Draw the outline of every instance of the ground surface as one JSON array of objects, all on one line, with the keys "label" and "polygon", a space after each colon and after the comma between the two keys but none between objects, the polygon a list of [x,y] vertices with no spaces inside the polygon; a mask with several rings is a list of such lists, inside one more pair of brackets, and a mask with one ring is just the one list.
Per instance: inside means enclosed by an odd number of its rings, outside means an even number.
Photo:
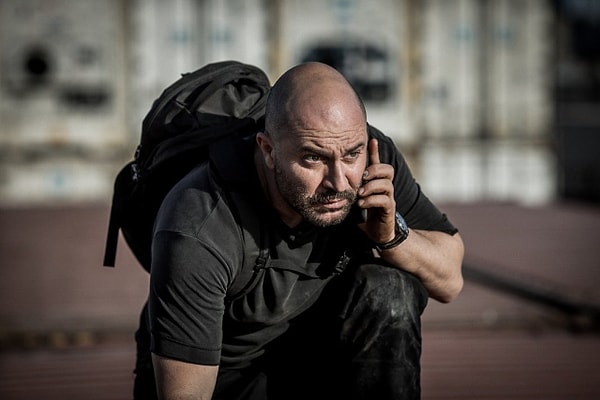
[{"label": "ground surface", "polygon": [[[464,291],[456,301],[447,306],[431,301],[423,316],[423,399],[600,399],[600,335],[597,330],[600,295],[597,285],[600,280],[600,241],[596,232],[600,222],[600,209],[581,205],[560,205],[532,208],[502,204],[472,204],[468,205],[442,205],[443,209],[460,229],[466,244],[465,274],[467,278]],[[134,352],[132,333],[137,322],[137,314],[146,296],[148,277],[137,265],[121,241],[116,269],[103,268],[101,264],[108,214],[108,208],[87,206],[28,210],[0,210],[0,399],[129,399],[131,393]]]}]

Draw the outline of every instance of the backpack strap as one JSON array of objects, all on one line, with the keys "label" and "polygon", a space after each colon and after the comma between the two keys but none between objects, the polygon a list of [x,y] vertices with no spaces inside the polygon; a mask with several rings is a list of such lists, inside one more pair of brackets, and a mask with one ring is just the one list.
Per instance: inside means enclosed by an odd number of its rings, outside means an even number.
[{"label": "backpack strap", "polygon": [[260,203],[255,201],[258,182],[248,172],[248,165],[253,166],[253,154],[250,149],[254,140],[254,133],[244,138],[238,137],[228,137],[210,145],[209,158],[212,169],[221,185],[225,188],[234,213],[244,237],[244,258],[242,268],[227,291],[226,301],[230,302],[247,294],[252,288],[269,263],[270,257],[269,237],[264,223],[265,213]]},{"label": "backpack strap", "polygon": [[116,208],[111,206],[111,208],[109,219],[109,223],[107,231],[107,236],[105,245],[105,249],[103,261],[103,266],[108,267],[115,267],[116,259],[116,253],[118,244],[119,228],[120,230]]},{"label": "backpack strap", "polygon": [[115,179],[113,196],[109,219],[103,264],[105,267],[114,267],[115,265],[119,234],[119,230],[121,227],[122,219],[122,207],[124,200],[124,196],[132,182],[132,161],[122,168]]},{"label": "backpack strap", "polygon": [[253,288],[259,277],[264,271],[268,264],[270,255],[267,236],[265,227],[261,220],[260,216],[255,211],[248,202],[243,193],[237,192],[230,193],[230,198],[235,204],[244,238],[244,259],[242,267],[240,271],[227,291],[226,301],[230,302],[247,294]]}]

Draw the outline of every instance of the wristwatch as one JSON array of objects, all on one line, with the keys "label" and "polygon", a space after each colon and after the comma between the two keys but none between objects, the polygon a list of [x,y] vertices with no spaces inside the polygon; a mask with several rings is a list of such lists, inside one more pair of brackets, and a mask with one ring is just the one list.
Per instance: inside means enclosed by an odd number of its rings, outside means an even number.
[{"label": "wristwatch", "polygon": [[376,248],[381,251],[382,250],[387,250],[395,247],[402,243],[407,238],[409,233],[409,229],[404,219],[399,212],[395,212],[395,237],[391,241],[381,244],[376,244]]}]

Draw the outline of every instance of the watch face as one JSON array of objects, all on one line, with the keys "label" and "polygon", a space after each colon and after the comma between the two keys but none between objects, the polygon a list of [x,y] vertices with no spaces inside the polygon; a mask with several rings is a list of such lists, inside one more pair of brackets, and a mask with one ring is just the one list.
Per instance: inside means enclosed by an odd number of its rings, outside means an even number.
[{"label": "watch face", "polygon": [[395,237],[389,242],[381,244],[377,244],[376,246],[378,250],[387,250],[393,248],[397,246],[405,240],[408,236],[409,232],[407,224],[403,218],[397,211],[395,214]]},{"label": "watch face", "polygon": [[396,218],[396,222],[400,231],[406,234],[408,232],[408,228],[406,223],[405,221],[399,212],[396,212],[395,214]]}]

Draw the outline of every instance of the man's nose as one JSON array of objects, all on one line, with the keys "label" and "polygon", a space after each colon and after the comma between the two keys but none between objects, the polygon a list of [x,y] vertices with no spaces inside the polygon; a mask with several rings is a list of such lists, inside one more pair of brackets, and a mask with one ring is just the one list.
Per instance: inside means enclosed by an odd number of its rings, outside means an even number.
[{"label": "man's nose", "polygon": [[323,184],[327,188],[333,190],[336,192],[341,192],[346,190],[348,185],[347,172],[342,163],[335,162],[328,165]]}]

